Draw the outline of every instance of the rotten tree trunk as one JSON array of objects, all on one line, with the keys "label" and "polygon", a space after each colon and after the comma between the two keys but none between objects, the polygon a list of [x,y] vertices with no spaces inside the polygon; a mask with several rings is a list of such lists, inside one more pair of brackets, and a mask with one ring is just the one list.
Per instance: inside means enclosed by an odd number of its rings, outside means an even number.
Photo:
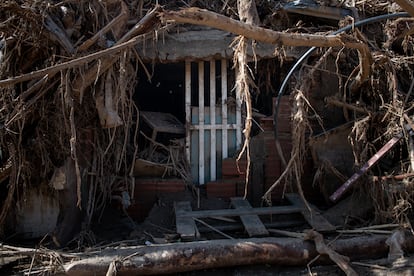
[{"label": "rotten tree trunk", "polygon": [[[117,275],[156,275],[212,268],[259,264],[272,264],[289,266],[298,265],[305,265],[318,255],[313,242],[292,238],[278,238],[268,237],[243,240],[219,240],[147,246],[140,246],[125,248],[104,250],[97,255],[65,265],[65,270],[68,275],[105,275],[111,264],[116,263]],[[330,248],[340,254],[348,257],[352,260],[383,257],[388,254],[388,247],[385,242],[388,236],[363,236],[335,241],[330,244]],[[414,239],[410,236],[405,243],[405,249],[413,250]],[[317,260],[323,263],[330,263],[329,258],[322,256]]]}]

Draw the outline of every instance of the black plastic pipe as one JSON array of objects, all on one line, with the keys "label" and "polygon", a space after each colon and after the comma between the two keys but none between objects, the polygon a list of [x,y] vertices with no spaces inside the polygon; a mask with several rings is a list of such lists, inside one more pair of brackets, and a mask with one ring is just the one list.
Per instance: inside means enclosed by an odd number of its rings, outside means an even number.
[{"label": "black plastic pipe", "polygon": [[[278,136],[277,124],[277,120],[281,98],[282,94],[283,95],[290,77],[292,76],[294,72],[300,65],[303,62],[309,57],[312,52],[316,50],[317,47],[312,47],[306,51],[297,61],[292,67],[283,81],[278,93],[277,100],[275,104],[274,111],[274,133],[276,141]],[[364,25],[381,21],[388,19],[391,19],[403,17],[411,17],[407,12],[399,12],[401,13],[386,14],[373,17],[358,21],[353,24],[348,25],[330,34],[331,35],[336,35]]]}]

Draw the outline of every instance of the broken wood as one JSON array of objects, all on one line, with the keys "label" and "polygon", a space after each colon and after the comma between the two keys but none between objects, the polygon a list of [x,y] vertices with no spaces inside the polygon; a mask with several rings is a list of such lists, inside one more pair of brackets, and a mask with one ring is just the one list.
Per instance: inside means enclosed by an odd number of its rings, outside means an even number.
[{"label": "broken wood", "polygon": [[414,177],[414,172],[410,172],[412,173],[407,173],[398,175],[394,175],[378,176],[373,176],[372,179],[373,181],[386,180],[396,180],[398,181],[403,180],[410,177]]},{"label": "broken wood", "polygon": [[[240,218],[246,230],[250,237],[259,236],[265,236],[269,234],[265,227],[258,216],[256,215],[241,215]],[[251,210],[253,209],[249,203],[248,201],[244,200],[241,198],[231,198],[231,205],[237,210]]]},{"label": "broken wood", "polygon": [[[113,59],[112,65],[118,57],[110,57],[113,55],[121,51],[131,47],[142,41],[143,37],[142,35],[145,32],[150,30],[156,26],[151,25],[155,17],[155,13],[149,13],[148,16],[151,15],[150,18],[146,16],[139,22],[136,24],[141,24],[147,27],[138,29],[143,32],[139,35],[136,36],[125,42],[117,44],[107,49],[102,50],[94,53],[52,66],[42,69],[18,76],[11,77],[6,79],[0,80],[0,87],[5,87],[14,84],[38,78],[43,77],[48,74],[55,74],[65,69],[83,65],[89,62],[100,58],[107,57]],[[105,72],[104,68],[110,68],[109,67],[101,67],[101,73]],[[96,67],[95,74],[95,78],[98,71]],[[107,63],[100,65],[103,66],[107,64]],[[92,78],[92,82],[96,79]],[[90,69],[88,72],[92,72]]]},{"label": "broken wood", "polygon": [[65,31],[60,28],[48,14],[44,20],[44,24],[45,28],[49,31],[51,39],[55,41],[60,44],[65,51],[69,54],[73,54],[75,51],[73,46],[70,40],[67,36]]},{"label": "broken wood", "polygon": [[229,217],[240,217],[244,228],[249,236],[264,236],[270,234],[259,217],[259,215],[276,215],[301,213],[311,227],[319,231],[330,232],[336,228],[328,222],[320,213],[316,208],[309,210],[298,195],[294,194],[288,194],[287,196],[292,205],[288,206],[282,206],[255,208],[252,208],[248,201],[242,198],[231,198],[231,204],[234,209],[206,210],[192,211],[190,203],[188,201],[178,202],[175,203],[177,233],[185,240],[193,240],[199,236],[198,229],[194,222],[197,218]]},{"label": "broken wood", "polygon": [[205,210],[193,211],[186,213],[179,215],[185,217],[189,217],[204,218],[222,216],[234,217],[246,215],[261,215],[280,214],[284,214],[299,213],[302,211],[302,207],[291,205],[289,206],[281,206],[267,207],[263,207],[248,209],[241,209],[243,210],[235,209],[231,209],[209,210]]},{"label": "broken wood", "polygon": [[195,221],[200,223],[213,231],[229,239],[234,239],[234,238],[218,229],[200,219],[194,218]]},{"label": "broken wood", "polygon": [[12,171],[12,158],[9,158],[5,163],[0,169],[0,183],[1,183],[9,177]]},{"label": "broken wood", "polygon": [[295,194],[286,194],[286,198],[294,205],[301,208],[301,212],[305,219],[316,231],[327,232],[331,232],[335,230],[336,228],[323,217],[320,212],[316,207],[309,205],[310,209],[305,204],[305,203],[299,195]]},{"label": "broken wood", "polygon": [[[115,63],[118,58],[117,56],[108,56],[97,62],[96,62],[83,74],[77,77],[74,81],[73,86],[73,90],[76,98],[80,98],[81,101],[85,89],[93,83]],[[126,34],[119,40],[115,44],[112,48],[123,44],[135,39],[141,35],[155,29],[157,25],[158,19],[156,16],[159,8],[158,6],[143,17],[134,27],[131,31]],[[135,37],[128,40],[132,33]]]},{"label": "broken wood", "polygon": [[112,68],[108,68],[108,72],[106,74],[104,85],[104,89],[100,90],[96,98],[96,106],[100,120],[101,126],[104,128],[114,128],[119,126],[123,124],[122,120],[118,114],[117,106],[113,103],[117,101],[113,99],[116,97],[116,87],[114,87],[113,72]]},{"label": "broken wood", "polygon": [[7,87],[7,86],[38,78],[44,77],[45,75],[49,75],[49,77],[61,71],[66,69],[83,65],[91,61],[101,58],[105,56],[112,55],[123,50],[131,47],[141,41],[142,37],[141,36],[135,37],[128,41],[104,50],[103,50],[65,62],[28,73],[17,76],[11,77],[6,79],[0,80],[0,87]]},{"label": "broken wood", "polygon": [[[84,258],[64,265],[65,271],[68,275],[105,275],[111,263],[115,260],[120,260],[117,272],[121,275],[137,274],[142,275],[155,275],[198,270],[203,269],[257,264],[294,265],[305,265],[319,254],[312,242],[294,238],[280,238],[269,237],[261,238],[229,240],[231,239],[171,244],[127,247],[115,249],[109,248]],[[385,242],[388,236],[380,235],[361,236],[333,241],[330,244],[332,250],[353,260],[383,257],[388,254],[388,247]],[[411,236],[405,243],[405,250],[411,252],[414,248],[414,240]],[[318,263],[330,263],[329,258],[322,256],[318,259]]]},{"label": "broken wood", "polygon": [[192,208],[189,202],[175,202],[174,204],[174,208],[176,216],[176,225],[177,233],[180,234],[181,239],[185,241],[191,241],[197,239],[200,235],[194,220],[192,217],[188,217],[182,216],[185,214],[192,211]]},{"label": "broken wood", "polygon": [[82,52],[87,50],[90,47],[101,37],[108,32],[114,27],[119,24],[123,24],[123,22],[128,20],[128,8],[125,3],[121,0],[121,11],[119,15],[113,19],[104,27],[93,36],[84,42],[78,47],[78,51]]},{"label": "broken wood", "polygon": [[325,100],[325,102],[329,105],[336,105],[334,106],[345,108],[356,112],[365,114],[369,114],[369,111],[364,108],[360,107],[347,103],[343,102],[338,100],[333,97],[327,97]]},{"label": "broken wood", "polygon": [[319,233],[313,230],[307,230],[306,233],[305,239],[308,240],[313,240],[315,243],[316,250],[321,254],[328,255],[330,259],[334,262],[349,276],[353,276],[358,275],[349,264],[349,258],[340,254],[333,250],[325,244],[323,236]]},{"label": "broken wood", "polygon": [[403,133],[402,132],[396,136],[392,138],[373,156],[354,174],[340,187],[330,196],[330,200],[334,202],[336,202],[355,182],[357,180],[364,174],[382,158],[393,146],[397,144],[399,140],[403,137]]}]

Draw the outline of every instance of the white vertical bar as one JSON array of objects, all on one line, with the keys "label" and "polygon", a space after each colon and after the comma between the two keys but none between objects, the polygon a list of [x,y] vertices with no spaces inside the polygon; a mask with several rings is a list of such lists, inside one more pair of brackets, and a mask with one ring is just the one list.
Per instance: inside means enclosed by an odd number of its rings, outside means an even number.
[{"label": "white vertical bar", "polygon": [[205,165],[204,160],[204,109],[204,61],[200,61],[199,63],[198,61],[198,67],[199,97],[199,183],[200,185],[205,184],[204,169]]},{"label": "white vertical bar", "polygon": [[[216,123],[215,105],[216,99],[216,83],[215,79],[216,73],[215,60],[211,60],[210,63],[210,122],[213,127]],[[210,156],[210,169],[211,181],[215,181],[216,179],[216,132],[215,128],[211,128],[210,132],[211,134],[211,141],[210,146],[211,151]]]},{"label": "white vertical bar", "polygon": [[228,144],[227,131],[228,125],[227,104],[227,62],[224,58],[221,61],[221,92],[222,98],[221,96],[222,118],[222,127],[223,125],[222,132],[222,157],[223,159],[228,157]]},{"label": "white vertical bar", "polygon": [[189,61],[185,61],[185,103],[186,133],[186,156],[189,163],[191,160],[190,142],[191,138],[191,132],[190,128],[191,122],[191,62]]}]

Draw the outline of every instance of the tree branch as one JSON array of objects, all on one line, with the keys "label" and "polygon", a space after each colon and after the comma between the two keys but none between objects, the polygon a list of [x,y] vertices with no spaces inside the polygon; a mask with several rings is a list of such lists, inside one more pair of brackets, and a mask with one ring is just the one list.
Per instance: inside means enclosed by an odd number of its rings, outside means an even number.
[{"label": "tree branch", "polygon": [[356,79],[356,83],[355,87],[359,87],[362,82],[367,78],[370,72],[370,67],[372,58],[369,49],[367,45],[354,37],[345,34],[337,35],[320,35],[297,33],[288,33],[280,32],[244,23],[216,13],[207,10],[196,8],[190,8],[177,11],[164,11],[160,12],[160,17],[164,22],[171,21],[178,23],[186,23],[207,26],[240,35],[261,42],[278,45],[293,46],[338,47],[344,47],[358,50],[360,61],[360,72]]},{"label": "tree branch", "polygon": [[409,0],[395,0],[396,3],[407,12],[412,16],[414,17],[414,7],[413,3]]}]

